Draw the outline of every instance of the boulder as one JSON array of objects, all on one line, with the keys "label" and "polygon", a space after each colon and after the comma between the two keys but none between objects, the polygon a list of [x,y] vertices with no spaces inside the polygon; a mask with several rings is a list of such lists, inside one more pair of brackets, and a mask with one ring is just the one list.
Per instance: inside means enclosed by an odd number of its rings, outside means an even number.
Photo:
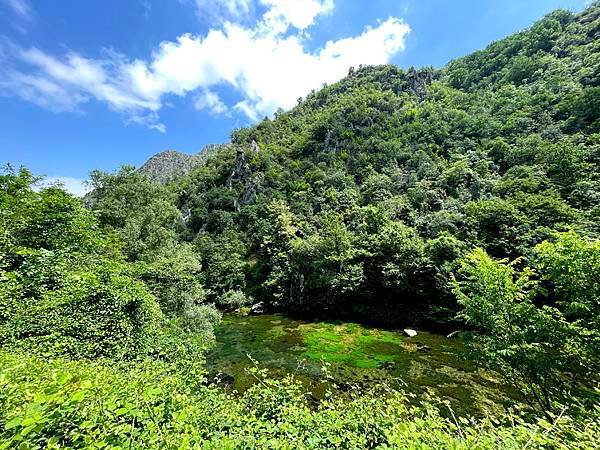
[{"label": "boulder", "polygon": [[403,332],[409,337],[413,337],[417,335],[418,334],[415,330],[411,329],[404,329]]},{"label": "boulder", "polygon": [[250,314],[256,314],[254,315],[263,314],[265,311],[265,306],[264,302],[259,302],[255,304],[250,308]]}]

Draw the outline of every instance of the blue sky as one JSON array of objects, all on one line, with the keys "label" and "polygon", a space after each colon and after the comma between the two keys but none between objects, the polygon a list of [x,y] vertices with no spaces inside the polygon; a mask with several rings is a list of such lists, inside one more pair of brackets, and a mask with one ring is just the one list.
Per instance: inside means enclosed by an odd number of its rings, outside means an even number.
[{"label": "blue sky", "polygon": [[168,148],[190,153],[199,151],[205,144],[226,142],[231,129],[251,124],[280,107],[286,109],[312,89],[341,78],[351,65],[393,63],[403,67],[432,65],[437,67],[527,26],[553,9],[562,8],[578,11],[584,8],[587,0],[179,0],[0,0],[0,162],[28,166],[34,173],[62,179],[70,190],[80,192],[80,183],[92,169],[115,170],[122,164],[140,165],[153,154]]}]

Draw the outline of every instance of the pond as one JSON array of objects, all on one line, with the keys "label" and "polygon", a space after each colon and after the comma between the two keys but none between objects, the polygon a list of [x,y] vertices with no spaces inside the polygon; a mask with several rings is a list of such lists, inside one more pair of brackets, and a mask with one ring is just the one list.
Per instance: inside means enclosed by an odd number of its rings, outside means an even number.
[{"label": "pond", "polygon": [[302,382],[315,399],[322,398],[329,388],[341,393],[384,383],[412,394],[418,399],[430,391],[442,399],[450,401],[455,411],[461,414],[479,414],[495,413],[514,395],[507,387],[502,385],[496,374],[474,366],[464,358],[464,348],[461,340],[419,330],[417,336],[410,338],[400,330],[387,330],[351,323],[324,321],[302,321],[279,315],[269,314],[254,316],[225,316],[223,322],[216,330],[216,345],[207,356],[207,365],[211,375],[221,374],[219,378],[226,381],[227,389],[242,392],[254,383],[256,379],[245,370],[254,365],[268,369],[273,377],[281,377],[291,373]]}]

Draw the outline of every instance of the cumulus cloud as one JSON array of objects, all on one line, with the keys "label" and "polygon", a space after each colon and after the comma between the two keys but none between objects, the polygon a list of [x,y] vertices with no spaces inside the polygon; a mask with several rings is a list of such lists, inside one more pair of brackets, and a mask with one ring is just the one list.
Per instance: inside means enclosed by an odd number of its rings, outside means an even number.
[{"label": "cumulus cloud", "polygon": [[55,112],[78,112],[81,104],[87,102],[87,97],[77,92],[71,91],[50,78],[45,76],[39,76],[16,72],[7,72],[0,80],[0,94],[5,95],[18,95],[23,99],[39,106]]},{"label": "cumulus cloud", "polygon": [[26,100],[55,112],[82,112],[80,107],[92,98],[105,103],[113,110],[124,113],[130,122],[144,124],[163,132],[165,126],[159,123],[157,111],[162,107],[161,96],[164,92],[148,92],[143,81],[135,78],[138,61],[128,62],[118,55],[112,55],[107,59],[90,59],[71,52],[58,59],[36,48],[24,49],[13,47],[8,50],[21,65],[21,70],[12,65],[7,60],[4,69],[0,74],[0,93],[4,95],[17,95]]},{"label": "cumulus cloud", "polygon": [[218,94],[209,90],[204,90],[196,99],[194,105],[196,109],[201,110],[205,109],[209,111],[212,115],[228,114],[229,108],[223,103]]},{"label": "cumulus cloud", "polygon": [[[141,124],[165,132],[165,126],[160,121],[159,112],[169,96],[184,96],[193,93],[195,108],[208,110],[211,114],[229,114],[231,110],[241,112],[253,121],[280,108],[286,109],[295,105],[297,99],[325,83],[335,82],[345,75],[351,66],[387,63],[393,55],[404,49],[405,36],[410,32],[409,26],[400,19],[392,17],[366,29],[359,35],[325,43],[318,51],[306,51],[303,31],[315,22],[320,15],[330,13],[333,8],[333,0],[260,0],[267,9],[261,20],[252,27],[229,21],[203,35],[183,34],[173,41],[163,41],[148,60],[132,60],[123,55],[109,52],[102,59],[89,59],[71,51],[59,59],[36,48],[15,51],[20,68],[10,67],[0,77],[0,92],[9,93],[55,111],[79,111],[83,103],[93,99],[106,103],[112,109],[126,115],[128,121]],[[241,97],[228,107],[215,91],[218,86],[229,86]],[[229,0],[221,3],[227,8],[244,8],[245,0]],[[292,26],[297,32],[287,32]]]},{"label": "cumulus cloud", "polygon": [[333,0],[261,0],[262,4],[268,7],[268,11],[264,14],[262,26],[267,32],[282,33],[292,26],[300,30],[304,30],[313,24],[315,20],[318,16],[332,12],[334,5]]}]

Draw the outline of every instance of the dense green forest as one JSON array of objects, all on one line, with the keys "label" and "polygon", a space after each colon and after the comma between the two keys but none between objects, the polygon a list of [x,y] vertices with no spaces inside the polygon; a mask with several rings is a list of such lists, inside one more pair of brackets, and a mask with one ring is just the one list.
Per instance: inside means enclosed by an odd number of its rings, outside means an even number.
[{"label": "dense green forest", "polygon": [[[91,193],[79,200],[58,187],[34,188],[37,178],[26,169],[7,168],[0,176],[0,448],[598,448],[600,432],[600,50],[600,4],[595,3],[579,14],[556,10],[526,30],[440,68],[402,70],[392,65],[352,68],[344,80],[311,93],[294,108],[232,133],[230,145],[214,147],[198,167],[165,185],[127,166],[115,173],[91,172]],[[456,418],[436,397],[409,404],[405,393],[385,386],[340,396],[334,392],[314,406],[293,378],[273,379],[259,367],[255,368],[256,385],[237,397],[205,382],[204,353],[213,340],[213,328],[225,312],[245,313],[258,303],[261,308],[300,316],[358,320],[395,327],[419,324],[437,330],[460,330],[471,360],[492,371],[516,389],[525,404],[498,417]]]}]

